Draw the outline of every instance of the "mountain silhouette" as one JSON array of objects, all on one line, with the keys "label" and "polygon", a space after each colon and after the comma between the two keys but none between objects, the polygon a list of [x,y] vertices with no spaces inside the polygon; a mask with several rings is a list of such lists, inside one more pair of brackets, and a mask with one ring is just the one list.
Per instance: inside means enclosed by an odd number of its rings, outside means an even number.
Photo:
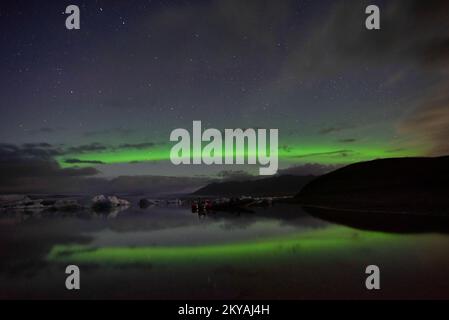
[{"label": "mountain silhouette", "polygon": [[449,213],[449,156],[433,158],[401,158],[383,159],[353,164],[319,177],[309,183],[297,194],[296,199],[303,205],[341,209],[392,211],[399,212],[413,212],[443,214]]},{"label": "mountain silhouette", "polygon": [[284,196],[295,195],[302,187],[315,178],[314,176],[281,175],[267,178],[243,181],[231,181],[212,183],[192,193],[195,195],[220,196],[236,197],[244,195],[251,196]]}]

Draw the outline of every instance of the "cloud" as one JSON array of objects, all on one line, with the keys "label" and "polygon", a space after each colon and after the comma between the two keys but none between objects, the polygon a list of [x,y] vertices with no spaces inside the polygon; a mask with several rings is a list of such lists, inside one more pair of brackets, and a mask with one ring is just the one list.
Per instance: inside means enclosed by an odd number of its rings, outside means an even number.
[{"label": "cloud", "polygon": [[19,146],[12,144],[0,143],[0,153],[3,159],[14,159],[19,156],[26,158],[34,158],[47,159],[54,156],[61,155],[63,151],[59,148],[51,145],[47,143],[27,143]]},{"label": "cloud", "polygon": [[340,126],[338,127],[329,127],[321,129],[318,133],[322,135],[326,135],[336,133],[349,129],[353,128],[353,126],[349,126],[343,127],[344,126]]},{"label": "cloud", "polygon": [[[431,0],[427,1],[413,0],[379,1],[364,0],[360,1],[336,1],[330,5],[328,10],[325,10],[316,25],[301,38],[292,39],[291,52],[284,66],[284,78],[300,78],[307,79],[334,75],[355,67],[363,70],[367,67],[385,66],[385,61],[404,67],[408,65],[426,68],[431,65],[448,66],[449,48],[449,20],[447,16],[449,9],[449,2],[442,0]],[[381,9],[381,30],[375,31],[369,31],[365,28],[364,23],[366,18],[365,9],[369,4],[378,4]]]},{"label": "cloud", "polygon": [[150,142],[145,142],[145,143],[127,144],[123,144],[119,145],[116,149],[137,149],[139,150],[144,149],[151,148],[157,145],[156,143]]},{"label": "cloud", "polygon": [[401,120],[397,126],[399,133],[408,138],[407,143],[424,148],[429,156],[449,155],[449,80],[449,1],[436,0],[425,2],[411,1],[410,7],[414,13],[415,23],[414,29],[420,31],[409,35],[414,42],[416,57],[427,72],[431,72],[436,80],[433,85],[426,89],[421,96],[414,111]]},{"label": "cloud", "polygon": [[[428,150],[428,155],[448,155],[449,127],[449,86],[449,1],[441,0],[421,1],[417,0],[375,1],[362,1],[336,1],[329,5],[329,9],[324,11],[318,22],[300,37],[291,40],[289,57],[284,64],[281,79],[295,81],[302,79],[312,80],[338,76],[348,70],[352,71],[357,79],[363,77],[368,68],[388,71],[389,76],[384,81],[384,85],[392,89],[404,79],[410,79],[409,72],[418,73],[422,79],[431,79],[418,92],[414,92],[404,108],[417,107],[414,111],[401,119],[396,125],[399,132],[407,142],[407,149],[413,146]],[[368,4],[378,4],[381,10],[381,31],[368,31],[364,26],[366,15],[364,10]],[[345,128],[336,126],[322,129],[319,133],[323,135],[338,133]]]},{"label": "cloud", "polygon": [[24,146],[22,147],[27,148],[31,148],[29,149],[36,148],[41,148],[45,149],[52,148],[52,145],[48,143],[26,143],[22,145]]},{"label": "cloud", "polygon": [[402,148],[394,148],[396,149],[391,149],[384,151],[387,153],[395,153],[400,152],[406,150]]},{"label": "cloud", "polygon": [[93,142],[93,143],[71,147],[65,149],[60,152],[67,155],[72,154],[89,153],[94,152],[113,151],[117,151],[131,149],[141,150],[144,149],[149,149],[162,144],[162,143],[149,142],[135,143],[131,143],[121,144],[117,146],[106,145],[97,142]]},{"label": "cloud", "polygon": [[[249,57],[258,64],[271,67],[266,73],[271,79],[266,91],[285,92],[288,85],[294,87],[300,82],[312,86],[315,80],[345,77],[341,79],[349,84],[351,80],[364,81],[363,77],[375,76],[384,77],[383,84],[391,90],[397,89],[398,84],[411,84],[418,75],[422,79],[435,79],[439,82],[448,83],[449,67],[449,0],[398,0],[392,1],[370,0],[353,1],[349,0],[327,1],[325,6],[320,2],[319,11],[314,8],[315,2],[283,1],[241,1],[221,0],[190,6],[176,6],[157,12],[144,27],[145,31],[163,29],[167,32],[153,37],[176,37],[187,52],[198,53],[196,39],[183,34],[178,30],[197,28],[202,40],[208,40],[207,48],[202,47],[201,55],[211,57],[210,64],[218,66],[215,72],[229,74],[233,69],[228,57],[237,56],[241,62]],[[417,135],[421,144],[432,145],[431,154],[445,153],[444,141],[449,139],[445,127],[449,127],[444,104],[436,107],[430,100],[422,102],[413,115],[400,124],[401,132],[408,136]],[[381,31],[368,31],[365,27],[365,7],[375,3],[381,8]],[[334,126],[320,130],[319,134],[326,135],[336,134],[349,128],[342,126]],[[426,83],[421,92],[412,92],[413,97],[427,95],[434,89]],[[160,46],[160,51],[172,52],[169,61],[185,61],[177,57],[178,52]],[[186,70],[185,74],[195,69],[176,64],[176,68]],[[302,17],[300,12],[309,10],[313,14],[309,17]],[[412,108],[410,104],[404,105],[403,109]],[[304,18],[299,27],[298,17]],[[431,115],[440,115],[440,120]],[[313,12],[319,12],[319,16],[314,16]],[[178,79],[165,79],[172,82]],[[221,35],[216,38],[209,35]],[[160,41],[168,46],[168,42]]]},{"label": "cloud", "polygon": [[107,146],[100,143],[95,142],[89,144],[77,146],[78,147],[71,147],[65,150],[64,154],[71,154],[88,153],[93,152],[104,151],[108,149],[108,147]]},{"label": "cloud", "polygon": [[2,178],[0,184],[0,193],[45,192],[52,192],[82,190],[81,185],[86,177],[92,177],[100,173],[94,168],[71,168],[63,169],[59,165],[52,157],[52,155],[33,145],[29,145],[26,147],[19,147],[11,145],[0,145],[0,175]]},{"label": "cloud", "polygon": [[64,162],[68,164],[104,164],[104,162],[97,160],[83,160],[72,158],[70,159],[65,159]]},{"label": "cloud", "polygon": [[357,139],[353,138],[348,138],[346,139],[342,139],[338,140],[338,142],[345,143],[353,143],[357,141]]},{"label": "cloud", "polygon": [[344,149],[346,150],[342,150],[330,151],[326,152],[312,153],[294,156],[294,158],[304,158],[318,156],[333,156],[338,155],[336,156],[346,157],[349,153],[353,153],[355,151],[351,150],[348,150]]},{"label": "cloud", "polygon": [[422,102],[420,106],[408,117],[399,124],[399,133],[411,135],[415,144],[425,147],[427,149],[428,155],[435,156],[449,155],[449,93],[449,86],[445,89],[441,88],[439,94]]},{"label": "cloud", "polygon": [[[36,152],[36,150],[40,150],[54,156],[58,155],[63,156],[92,153],[103,152],[115,152],[117,151],[134,149],[137,150],[150,149],[154,147],[163,144],[159,143],[149,142],[135,143],[131,143],[123,144],[116,146],[107,145],[96,142],[92,143],[70,147],[62,147],[56,148],[49,144],[44,145],[36,144],[37,145],[31,144],[29,145],[31,146],[23,145],[32,148]],[[67,163],[74,163],[76,162],[81,163],[76,158],[71,158],[64,160]],[[90,163],[100,163],[94,160],[94,161]]]},{"label": "cloud", "polygon": [[[85,167],[61,168],[58,162],[54,160],[51,152],[46,152],[47,148],[51,150],[52,146],[44,143],[19,146],[8,144],[0,144],[0,193],[81,193],[85,194],[104,193],[132,193],[155,194],[193,191],[208,183],[210,179],[202,178],[151,176],[122,176],[110,180],[98,177],[99,171],[94,167]],[[68,159],[69,163],[98,164],[98,161],[85,161],[77,159]]]}]

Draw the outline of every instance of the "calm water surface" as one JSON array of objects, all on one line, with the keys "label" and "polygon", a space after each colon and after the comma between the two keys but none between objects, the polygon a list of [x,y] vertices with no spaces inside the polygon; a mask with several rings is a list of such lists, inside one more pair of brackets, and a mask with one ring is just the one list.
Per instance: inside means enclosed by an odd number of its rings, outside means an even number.
[{"label": "calm water surface", "polygon": [[[0,298],[131,298],[154,299],[278,299],[345,298],[449,298],[449,235],[441,232],[405,233],[366,231],[314,218],[296,205],[280,205],[266,209],[258,209],[250,214],[218,213],[201,216],[191,213],[189,208],[167,207],[155,207],[142,210],[135,206],[120,212],[108,214],[94,214],[90,212],[68,213],[2,213],[0,217]],[[366,265],[377,264],[381,270],[381,291],[369,292],[364,287]],[[81,268],[81,290],[74,292],[65,289],[65,267],[71,263]]]}]

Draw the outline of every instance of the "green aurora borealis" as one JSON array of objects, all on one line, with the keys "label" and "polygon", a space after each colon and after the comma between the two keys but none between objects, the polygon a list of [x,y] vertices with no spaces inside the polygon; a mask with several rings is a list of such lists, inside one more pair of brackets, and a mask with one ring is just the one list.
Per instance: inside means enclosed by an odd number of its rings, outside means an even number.
[{"label": "green aurora borealis", "polygon": [[[414,151],[406,150],[395,150],[389,151],[384,148],[378,148],[367,146],[351,146],[351,150],[347,150],[330,145],[328,146],[324,145],[316,146],[299,145],[297,146],[290,146],[287,148],[280,148],[278,154],[280,162],[286,164],[292,164],[308,162],[327,164],[347,164],[355,162],[372,160],[379,158],[401,157],[414,156],[421,154],[418,150]],[[149,162],[168,161],[170,158],[170,151],[171,147],[167,145],[164,147],[156,147],[145,150],[140,149],[120,150],[113,149],[99,152],[93,152],[69,155],[87,163],[85,165],[92,161],[99,161],[105,164],[111,164],[141,162]],[[56,158],[62,167],[80,166],[80,163],[72,164],[66,162],[67,156],[61,156]]]},{"label": "green aurora borealis", "polygon": [[86,245],[57,245],[53,247],[47,256],[47,260],[55,262],[68,263],[79,263],[90,264],[123,265],[163,263],[194,263],[199,262],[203,263],[230,260],[235,262],[260,258],[266,261],[274,257],[279,258],[296,252],[307,256],[325,254],[329,252],[340,252],[345,251],[347,255],[356,252],[367,245],[386,246],[394,242],[400,241],[405,243],[408,241],[403,236],[378,232],[362,232],[339,226],[333,226],[322,230],[303,232],[289,235],[242,242],[217,244],[171,246],[117,247],[101,247],[97,248]]}]

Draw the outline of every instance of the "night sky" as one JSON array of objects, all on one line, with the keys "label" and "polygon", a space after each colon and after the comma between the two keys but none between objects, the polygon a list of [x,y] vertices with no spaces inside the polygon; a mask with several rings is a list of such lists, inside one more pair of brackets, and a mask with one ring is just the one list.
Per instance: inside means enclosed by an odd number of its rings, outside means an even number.
[{"label": "night sky", "polygon": [[[254,173],[258,167],[174,166],[169,162],[169,133],[176,128],[191,129],[193,120],[201,120],[204,127],[223,128],[279,128],[280,166],[283,171],[318,174],[345,164],[379,158],[411,156],[435,156],[449,154],[449,1],[396,0],[392,1],[252,1],[230,0],[204,1],[80,1],[10,1],[0,3],[0,89],[0,170],[3,182],[0,191],[19,190],[24,183],[42,183],[42,188],[56,176],[59,182],[69,178],[108,178],[139,175],[154,176],[225,177],[237,170],[241,174]],[[381,31],[368,31],[365,27],[365,7],[376,3],[381,9]],[[65,29],[65,7],[72,3],[81,8],[81,30]]]}]

